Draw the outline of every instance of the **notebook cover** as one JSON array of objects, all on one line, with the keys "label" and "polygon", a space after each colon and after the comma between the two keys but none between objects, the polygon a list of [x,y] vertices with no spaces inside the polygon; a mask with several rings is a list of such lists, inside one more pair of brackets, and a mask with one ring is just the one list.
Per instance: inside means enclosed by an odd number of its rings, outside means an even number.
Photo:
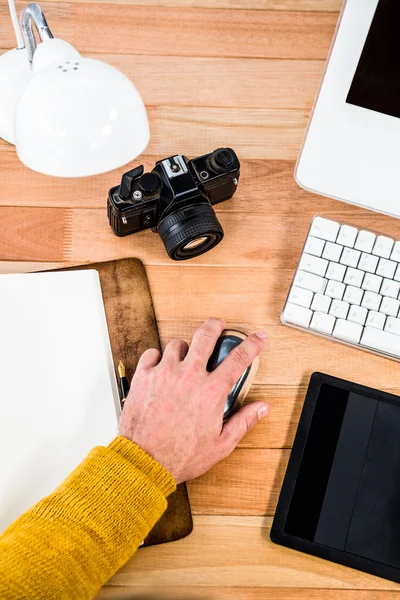
[{"label": "notebook cover", "polygon": [[[116,373],[119,360],[124,363],[128,380],[130,382],[141,354],[148,348],[160,348],[160,344],[155,315],[149,286],[144,266],[140,260],[135,258],[128,258],[114,261],[104,262],[66,269],[66,270],[87,269],[96,269],[99,274]],[[193,530],[193,524],[186,483],[178,485],[176,492],[168,497],[168,508],[160,520],[148,535],[143,545],[148,546],[177,540],[186,537]]]}]

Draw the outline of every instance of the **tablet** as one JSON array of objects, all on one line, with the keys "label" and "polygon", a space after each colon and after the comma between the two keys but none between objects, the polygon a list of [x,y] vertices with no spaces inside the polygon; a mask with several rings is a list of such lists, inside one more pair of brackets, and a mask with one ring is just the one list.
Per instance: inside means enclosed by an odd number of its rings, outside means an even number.
[{"label": "tablet", "polygon": [[297,183],[308,190],[381,212],[400,217],[400,179],[399,174],[400,150],[400,39],[398,27],[400,20],[400,1],[394,0],[347,0],[340,19],[301,153],[296,167],[295,176]]},{"label": "tablet", "polygon": [[395,581],[400,583],[400,398],[389,394],[319,373],[314,373],[311,378],[270,535],[273,542]]}]

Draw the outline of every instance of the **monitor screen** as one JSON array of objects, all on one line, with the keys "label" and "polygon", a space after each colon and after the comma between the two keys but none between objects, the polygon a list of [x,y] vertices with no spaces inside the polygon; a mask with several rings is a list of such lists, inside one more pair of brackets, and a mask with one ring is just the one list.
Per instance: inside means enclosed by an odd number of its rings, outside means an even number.
[{"label": "monitor screen", "polygon": [[347,103],[395,117],[400,117],[400,0],[380,0],[377,7],[350,89],[347,98]]}]

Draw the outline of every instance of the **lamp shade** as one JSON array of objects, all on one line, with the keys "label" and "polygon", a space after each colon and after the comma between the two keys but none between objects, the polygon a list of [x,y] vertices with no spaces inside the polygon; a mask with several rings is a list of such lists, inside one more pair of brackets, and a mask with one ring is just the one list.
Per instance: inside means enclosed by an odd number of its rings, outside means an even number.
[{"label": "lamp shade", "polygon": [[32,73],[29,65],[27,52],[25,48],[20,49],[14,49],[4,53],[0,57],[0,137],[9,143],[14,144],[14,122],[15,108],[19,98],[28,83],[32,77]]},{"label": "lamp shade", "polygon": [[[16,150],[21,161],[33,170],[52,176],[71,177],[94,175],[115,169],[135,159],[146,148],[150,137],[147,115],[143,102],[137,90],[130,80],[115,68],[98,60],[83,58],[70,45],[66,55],[54,43],[57,39],[44,41],[38,46],[37,53],[32,65],[33,77],[26,86],[18,102],[15,113],[14,126]],[[50,60],[46,55],[48,44]],[[58,51],[51,51],[51,46]]]}]

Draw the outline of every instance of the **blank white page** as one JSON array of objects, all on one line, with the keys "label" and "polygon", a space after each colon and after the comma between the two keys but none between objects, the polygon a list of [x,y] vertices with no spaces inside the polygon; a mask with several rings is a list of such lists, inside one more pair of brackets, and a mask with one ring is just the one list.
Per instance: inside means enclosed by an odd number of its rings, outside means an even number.
[{"label": "blank white page", "polygon": [[37,501],[52,492],[96,445],[107,445],[117,433],[117,422],[119,411],[119,399],[98,273],[93,270],[71,272],[0,275],[0,532]]}]

